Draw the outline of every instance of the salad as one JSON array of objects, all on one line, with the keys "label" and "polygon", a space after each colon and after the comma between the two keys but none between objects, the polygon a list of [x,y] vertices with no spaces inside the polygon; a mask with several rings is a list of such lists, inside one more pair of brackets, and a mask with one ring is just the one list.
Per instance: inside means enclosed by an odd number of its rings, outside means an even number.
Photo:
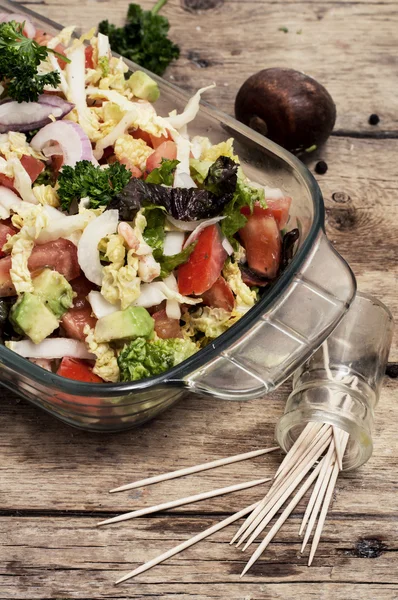
[{"label": "salad", "polygon": [[0,283],[0,331],[2,343],[21,356],[58,375],[86,382],[133,381],[159,374],[179,364],[230,328],[253,306],[291,260],[299,230],[287,231],[291,199],[278,190],[257,185],[245,177],[231,139],[215,145],[206,137],[189,137],[188,126],[198,113],[201,95],[213,86],[199,90],[180,113],[159,116],[152,104],[160,97],[157,83],[143,71],[131,72],[122,58],[113,57],[107,35],[91,31],[77,39],[71,26],[53,37],[37,29],[22,16],[0,15]]}]

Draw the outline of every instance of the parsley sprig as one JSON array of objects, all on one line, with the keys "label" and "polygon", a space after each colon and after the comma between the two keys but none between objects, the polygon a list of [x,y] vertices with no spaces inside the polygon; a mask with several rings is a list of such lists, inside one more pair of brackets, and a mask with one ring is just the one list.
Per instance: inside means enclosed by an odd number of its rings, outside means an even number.
[{"label": "parsley sprig", "polygon": [[13,21],[0,23],[0,80],[5,88],[7,96],[21,102],[36,101],[46,85],[56,87],[60,82],[59,74],[55,71],[39,75],[37,67],[47,58],[49,52],[67,62],[71,62],[66,57],[53,50],[39,44],[23,34],[24,24]]},{"label": "parsley sprig", "polygon": [[98,166],[93,165],[90,161],[84,160],[76,163],[74,167],[68,166],[64,166],[60,172],[58,178],[59,187],[58,192],[62,208],[68,210],[73,200],[79,200],[86,197],[90,197],[90,208],[97,208],[100,206],[106,206],[116,194],[122,191],[129,181],[131,177],[131,173],[123,164],[116,162],[104,169]]},{"label": "parsley sprig", "polygon": [[167,19],[157,13],[168,0],[159,0],[151,11],[144,10],[137,4],[130,4],[128,9],[126,26],[120,28],[110,24],[108,20],[102,21],[99,25],[99,31],[109,37],[110,45],[114,51],[157,74],[162,75],[171,61],[178,58],[180,53],[179,47],[168,38],[169,23]]}]

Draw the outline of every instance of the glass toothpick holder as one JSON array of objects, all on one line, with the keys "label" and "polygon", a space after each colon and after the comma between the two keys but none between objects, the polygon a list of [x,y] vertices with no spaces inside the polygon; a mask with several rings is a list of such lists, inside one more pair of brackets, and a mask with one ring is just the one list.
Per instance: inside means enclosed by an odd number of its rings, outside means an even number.
[{"label": "glass toothpick holder", "polygon": [[284,414],[279,421],[276,428],[276,437],[283,450],[287,453],[308,422],[321,422],[336,426],[349,434],[349,439],[343,461],[343,470],[355,469],[368,461],[373,450],[374,412],[378,402],[392,338],[393,326],[393,318],[388,308],[375,298],[365,294],[358,293],[350,309],[333,333],[306,363],[296,371],[293,380],[293,390],[288,399]]}]

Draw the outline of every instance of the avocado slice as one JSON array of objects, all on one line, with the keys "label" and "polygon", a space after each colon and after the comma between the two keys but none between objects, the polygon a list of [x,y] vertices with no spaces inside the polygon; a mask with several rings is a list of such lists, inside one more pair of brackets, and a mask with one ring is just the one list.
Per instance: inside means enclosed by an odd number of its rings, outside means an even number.
[{"label": "avocado slice", "polygon": [[17,331],[21,331],[27,335],[33,342],[37,344],[41,342],[53,332],[59,325],[58,320],[55,316],[46,306],[38,296],[27,292],[15,303],[10,312],[10,320]]},{"label": "avocado slice", "polygon": [[159,98],[160,94],[159,90],[158,85],[152,78],[145,73],[141,71],[135,71],[128,80],[128,84],[134,95],[139,98],[146,100],[150,102],[155,102]]},{"label": "avocado slice", "polygon": [[109,342],[113,340],[128,340],[140,337],[148,338],[151,337],[154,329],[154,321],[145,308],[141,307],[129,307],[122,311],[118,311],[105,316],[99,319],[96,324],[94,333],[95,339],[98,343],[105,342]]},{"label": "avocado slice", "polygon": [[48,269],[44,269],[40,274],[33,279],[34,292],[59,320],[63,315],[73,304],[74,291],[64,276],[54,270]]}]

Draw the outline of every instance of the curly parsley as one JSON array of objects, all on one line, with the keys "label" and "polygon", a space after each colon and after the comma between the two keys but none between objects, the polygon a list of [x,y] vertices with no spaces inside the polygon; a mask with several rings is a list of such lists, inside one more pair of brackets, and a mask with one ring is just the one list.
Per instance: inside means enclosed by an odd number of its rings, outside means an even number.
[{"label": "curly parsley", "polygon": [[162,75],[171,61],[179,57],[180,51],[178,46],[168,39],[169,21],[164,17],[157,14],[167,0],[159,0],[151,11],[146,11],[136,4],[130,4],[128,9],[126,26],[119,28],[109,23],[108,19],[99,23],[99,31],[108,36],[111,47],[114,51],[157,74]]},{"label": "curly parsley", "polygon": [[23,33],[24,23],[18,23],[14,21],[0,23],[0,80],[5,88],[7,96],[19,102],[36,101],[46,85],[56,87],[60,82],[59,74],[55,71],[43,74],[38,74],[38,65],[47,58],[48,54],[52,53],[66,62],[71,62],[66,57],[46,47],[27,37]]},{"label": "curly parsley", "polygon": [[58,178],[59,187],[58,192],[62,208],[68,210],[73,200],[88,197],[90,198],[90,208],[98,208],[99,206],[108,205],[112,198],[123,190],[131,178],[131,173],[123,164],[116,162],[105,168],[93,165],[90,161],[84,160],[76,163],[74,167],[68,166],[64,166],[60,172]]}]

